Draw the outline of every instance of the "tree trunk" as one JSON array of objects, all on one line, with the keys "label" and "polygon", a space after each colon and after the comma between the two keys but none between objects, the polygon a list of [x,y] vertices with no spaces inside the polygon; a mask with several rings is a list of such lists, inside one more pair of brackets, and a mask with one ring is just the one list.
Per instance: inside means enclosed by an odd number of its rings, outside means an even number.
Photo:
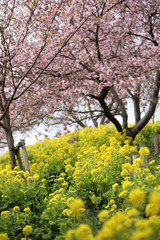
[{"label": "tree trunk", "polygon": [[30,174],[30,171],[28,159],[27,151],[25,146],[25,142],[22,138],[21,142],[22,146],[23,158],[24,158],[25,170],[29,172]]},{"label": "tree trunk", "polygon": [[12,170],[14,169],[16,165],[15,152],[14,141],[13,137],[12,132],[8,131],[6,131],[7,144],[8,144],[9,151],[10,159]]},{"label": "tree trunk", "polygon": [[141,115],[140,110],[140,102],[139,97],[136,97],[136,95],[133,99],[134,108],[135,120],[136,124],[140,121],[141,117],[139,116]]},{"label": "tree trunk", "polygon": [[9,114],[6,114],[4,118],[5,125],[6,127],[5,131],[7,142],[8,147],[9,151],[10,159],[12,170],[15,168],[16,164],[15,154],[16,152],[14,144],[14,140],[12,131],[11,127],[10,122]]},{"label": "tree trunk", "polygon": [[151,119],[155,112],[157,104],[158,104],[159,95],[160,85],[160,71],[157,71],[155,79],[155,89],[153,89],[153,91],[152,98],[151,98],[148,110],[142,119],[141,119],[137,122],[135,126],[133,126],[130,130],[131,136],[133,139],[134,141],[134,139],[138,133],[142,130]]}]

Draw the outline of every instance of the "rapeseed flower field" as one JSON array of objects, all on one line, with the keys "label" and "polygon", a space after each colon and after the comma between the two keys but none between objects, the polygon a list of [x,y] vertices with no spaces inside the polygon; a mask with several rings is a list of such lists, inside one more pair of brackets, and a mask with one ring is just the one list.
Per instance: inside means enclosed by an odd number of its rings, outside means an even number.
[{"label": "rapeseed flower field", "polygon": [[125,134],[117,133],[114,127],[110,125],[102,125],[97,128],[86,128],[82,130],[77,130],[73,133],[67,133],[59,138],[47,139],[41,142],[27,148],[31,173],[24,171],[19,171],[18,165],[12,172],[10,164],[8,152],[0,157],[0,240],[53,240],[138,240],[143,240],[160,239],[160,163],[158,154],[154,155],[153,140],[153,135],[160,132],[160,123],[156,121],[154,125],[150,123],[142,130],[133,143]]}]

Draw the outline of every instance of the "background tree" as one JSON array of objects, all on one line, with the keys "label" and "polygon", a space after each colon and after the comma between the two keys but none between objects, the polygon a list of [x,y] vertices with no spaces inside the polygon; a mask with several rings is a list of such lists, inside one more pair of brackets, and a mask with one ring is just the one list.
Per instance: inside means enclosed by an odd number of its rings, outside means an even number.
[{"label": "background tree", "polygon": [[[98,127],[100,124],[109,123],[109,121],[106,117],[103,110],[99,105],[98,102],[94,101],[90,98],[89,97],[81,96],[78,100],[76,96],[70,96],[70,98],[73,104],[69,104],[60,97],[59,100],[59,104],[57,104],[57,107],[53,106],[50,108],[50,112],[47,112],[49,113],[44,115],[46,116],[41,117],[37,115],[37,119],[41,119],[40,123],[41,122],[43,122],[44,126],[52,127],[57,126],[62,129],[67,130],[78,128],[82,128],[91,126],[94,127]],[[108,107],[114,116],[118,116],[120,114],[120,110],[118,105],[117,104],[114,100],[112,96],[110,96],[110,103]]]},{"label": "background tree", "polygon": [[[79,99],[83,96],[87,96],[99,103],[106,118],[114,124],[119,132],[126,130],[128,136],[135,138],[139,131],[144,127],[154,114],[159,97],[160,77],[159,63],[160,61],[159,42],[160,37],[160,8],[159,1],[133,1],[129,0],[99,1],[75,1],[69,6],[70,18],[64,21],[63,30],[65,31],[68,26],[68,20],[73,28],[87,16],[94,12],[91,17],[79,31],[79,34],[74,36],[67,47],[62,51],[57,60],[56,65],[52,65],[48,70],[50,77],[47,73],[47,78],[50,83],[49,88],[44,84],[45,91],[50,91],[50,88],[54,89],[52,93],[56,100],[60,98],[65,102],[73,109],[73,105],[78,107]],[[134,105],[135,123],[137,123],[129,129],[128,124],[127,104],[128,98],[132,100]],[[110,93],[119,107],[123,124],[118,120],[108,107],[110,103]],[[145,115],[141,113],[148,108]]]},{"label": "background tree", "polygon": [[68,29],[62,32],[61,29],[61,25],[63,25],[63,16],[65,11],[67,12],[66,7],[67,1],[60,0],[56,1],[52,0],[48,1],[34,0],[1,0],[0,25],[0,97],[0,115],[1,139],[6,138],[10,154],[12,170],[16,165],[15,157],[16,151],[13,135],[13,131],[22,130],[36,124],[44,117],[46,113],[42,111],[43,102],[41,100],[41,96],[43,96],[44,90],[38,91],[36,83],[42,78],[42,74],[54,60],[81,26],[87,21],[87,18],[82,21],[73,29]]}]

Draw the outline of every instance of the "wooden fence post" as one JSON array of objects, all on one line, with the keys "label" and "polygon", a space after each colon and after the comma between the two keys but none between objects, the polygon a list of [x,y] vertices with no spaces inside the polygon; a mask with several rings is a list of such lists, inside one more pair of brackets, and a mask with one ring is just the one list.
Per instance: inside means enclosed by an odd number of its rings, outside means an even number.
[{"label": "wooden fence post", "polygon": [[23,171],[23,167],[21,158],[20,154],[20,150],[18,149],[16,153],[17,158],[18,162],[18,164],[20,171]]},{"label": "wooden fence post", "polygon": [[19,142],[16,147],[16,149],[15,153],[17,157],[19,169],[20,171],[23,170],[22,159],[21,161],[20,150],[19,150],[21,146],[22,148],[21,142]]},{"label": "wooden fence post", "polygon": [[20,142],[22,146],[22,150],[24,161],[25,166],[25,170],[29,172],[30,174],[30,171],[28,159],[27,151],[25,146],[25,142],[23,138]]}]

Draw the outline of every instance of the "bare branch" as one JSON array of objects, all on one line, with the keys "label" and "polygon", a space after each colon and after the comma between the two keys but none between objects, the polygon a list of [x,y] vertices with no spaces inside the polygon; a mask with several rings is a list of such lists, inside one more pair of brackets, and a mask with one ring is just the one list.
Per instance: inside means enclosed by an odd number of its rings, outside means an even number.
[{"label": "bare branch", "polygon": [[139,37],[147,40],[152,42],[155,46],[158,46],[159,45],[157,41],[145,36],[143,36],[143,35],[130,32],[127,32],[127,34]]},{"label": "bare branch", "polygon": [[128,125],[128,116],[123,102],[122,99],[120,99],[117,93],[113,87],[112,86],[111,91],[112,93],[117,102],[117,103],[120,107],[122,113],[123,123],[123,128],[126,129]]}]

